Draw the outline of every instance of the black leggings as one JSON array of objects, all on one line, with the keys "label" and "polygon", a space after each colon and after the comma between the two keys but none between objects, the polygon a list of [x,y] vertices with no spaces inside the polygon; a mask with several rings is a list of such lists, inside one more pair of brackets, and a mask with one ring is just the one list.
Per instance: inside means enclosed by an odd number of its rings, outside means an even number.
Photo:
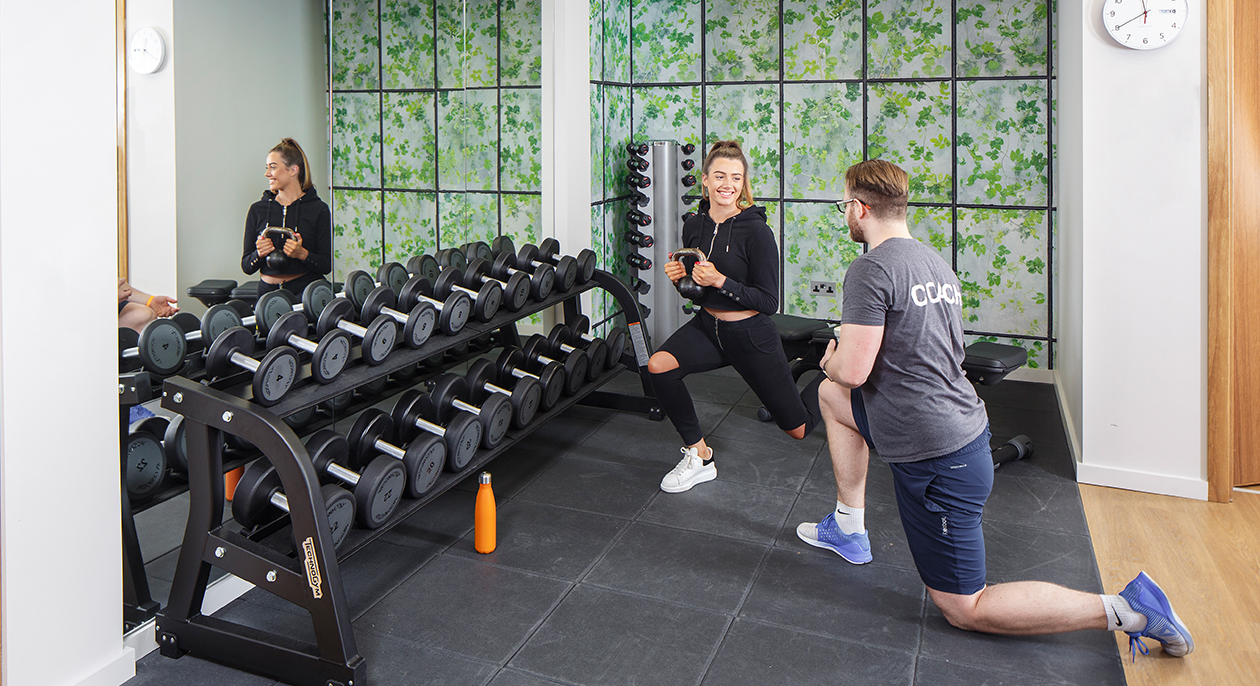
[{"label": "black leggings", "polygon": [[689,374],[732,365],[770,412],[779,428],[790,431],[804,425],[807,436],[819,422],[817,384],[811,384],[802,392],[797,392],[777,328],[770,317],[760,313],[743,320],[723,322],[703,310],[672,334],[658,350],[670,353],[678,362],[679,368],[650,376],[658,402],[687,445],[698,443],[703,437],[692,400],[682,379]]},{"label": "black leggings", "polygon": [[317,273],[310,272],[280,284],[275,284],[260,280],[257,291],[259,297],[265,294],[282,288],[296,295],[299,301],[300,301],[304,289],[311,283],[324,278],[323,276]]}]

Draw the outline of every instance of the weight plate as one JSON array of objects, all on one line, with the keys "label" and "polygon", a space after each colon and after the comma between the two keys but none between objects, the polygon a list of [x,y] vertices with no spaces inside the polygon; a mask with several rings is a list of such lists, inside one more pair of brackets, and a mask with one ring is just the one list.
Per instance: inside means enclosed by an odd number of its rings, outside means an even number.
[{"label": "weight plate", "polygon": [[368,295],[376,286],[375,280],[364,271],[356,270],[346,276],[345,293],[355,312],[360,310],[364,301]]},{"label": "weight plate", "polygon": [[291,428],[298,430],[306,426],[314,419],[315,407],[311,406],[297,411],[285,417],[284,420]]},{"label": "weight plate", "polygon": [[410,276],[406,268],[401,264],[397,262],[390,262],[383,265],[378,271],[378,280],[384,285],[388,286],[395,294],[399,293],[402,287]]},{"label": "weight plate", "polygon": [[513,417],[513,412],[509,401],[506,396],[496,395],[491,396],[492,402],[488,401],[482,407],[482,414],[490,413],[484,429],[483,442],[487,448],[492,448],[498,445],[503,439],[511,425]]},{"label": "weight plate", "polygon": [[[543,389],[540,383],[534,382],[526,384],[520,400],[514,424],[518,428],[522,428],[532,422],[541,405]],[[525,383],[524,379],[517,383]]]},{"label": "weight plate", "polygon": [[425,446],[421,453],[416,466],[412,473],[413,477],[409,484],[409,493],[412,498],[417,498],[425,494],[433,487],[444,468],[446,460],[446,446],[438,437],[430,435],[423,437],[417,437],[415,441],[423,441]]},{"label": "weight plate", "polygon": [[184,419],[182,415],[176,415],[170,419],[165,433],[162,440],[164,451],[168,458],[168,463],[178,472],[187,474],[187,452]]},{"label": "weight plate", "polygon": [[329,383],[337,377],[344,369],[348,361],[352,345],[351,337],[343,331],[337,330],[326,335],[320,342],[312,356],[311,370],[313,375],[319,383]]},{"label": "weight plate", "polygon": [[450,308],[449,329],[451,334],[457,333],[463,328],[467,321],[471,311],[472,303],[471,299],[465,294],[460,293],[460,297],[456,298],[453,303],[448,300],[445,306]]},{"label": "weight plate", "polygon": [[330,484],[326,484],[321,487],[321,493],[324,499],[330,531],[335,549],[341,546],[352,527],[355,516],[355,508],[353,496],[343,488]]},{"label": "weight plate", "polygon": [[386,387],[388,382],[388,378],[384,376],[380,376],[357,388],[360,393],[367,396],[378,396],[383,392]]},{"label": "weight plate", "polygon": [[145,326],[139,337],[138,344],[139,357],[146,369],[161,376],[168,376],[177,372],[183,367],[186,350],[186,342],[183,330],[176,324],[167,319],[155,319]]},{"label": "weight plate", "polygon": [[230,328],[215,338],[206,355],[206,371],[212,377],[218,377],[226,375],[235,368],[230,359],[233,353],[238,352],[247,357],[253,353],[254,347],[254,337],[247,329],[238,326]]},{"label": "weight plate", "polygon": [[404,333],[408,337],[407,342],[408,346],[413,349],[421,347],[430,338],[437,323],[437,309],[426,303],[417,305],[410,313]]},{"label": "weight plate", "polygon": [[379,315],[365,330],[367,350],[360,350],[365,360],[370,364],[381,364],[396,345],[397,329],[392,319],[385,315]]},{"label": "weight plate", "polygon": [[481,442],[482,427],[474,415],[462,411],[457,413],[452,421],[451,427],[456,426],[456,422],[467,422],[462,426],[463,430],[459,433],[453,454],[449,453],[454,471],[461,471],[471,462]]},{"label": "weight plate", "polygon": [[478,299],[481,303],[478,319],[484,322],[488,321],[493,318],[500,308],[502,303],[502,290],[496,286],[483,286],[483,290],[479,295]]},{"label": "weight plate", "polygon": [[163,480],[166,470],[165,456],[159,438],[140,431],[129,435],[124,446],[124,454],[126,474],[126,485],[129,496],[134,500],[142,500],[154,494]]},{"label": "weight plate", "polygon": [[174,313],[169,319],[176,324],[187,334],[200,329],[201,322],[196,316],[188,312],[180,312]]},{"label": "weight plate", "polygon": [[381,314],[384,307],[393,309],[396,303],[396,292],[386,285],[382,285],[373,289],[364,300],[360,313],[360,320],[365,321],[372,319]]},{"label": "weight plate", "polygon": [[210,307],[202,318],[201,322],[202,340],[203,345],[209,345],[219,337],[225,330],[243,325],[243,318],[232,305],[224,303]]},{"label": "weight plate", "polygon": [[385,522],[400,502],[400,496],[405,492],[406,478],[404,469],[400,462],[390,457],[382,456],[368,463],[361,476],[360,483],[366,483],[374,486],[367,503],[368,507],[360,511],[359,518],[360,524],[367,528],[377,528]]},{"label": "weight plate", "polygon": [[254,400],[265,407],[277,402],[288,392],[296,378],[298,367],[298,357],[296,351],[286,346],[272,350],[262,361],[254,377]]},{"label": "weight plate", "polygon": [[267,293],[258,298],[254,311],[256,322],[261,332],[265,333],[284,315],[293,312],[293,296],[287,291],[282,288]]},{"label": "weight plate", "polygon": [[497,255],[507,253],[515,255],[516,251],[511,237],[507,236],[497,236],[492,242],[492,252]]},{"label": "weight plate", "polygon": [[313,322],[318,319],[324,308],[335,296],[332,285],[323,279],[310,283],[304,290],[302,298],[303,308],[307,318]]},{"label": "weight plate", "polygon": [[431,255],[419,255],[411,258],[408,262],[408,272],[414,276],[420,276],[430,280],[436,279],[441,270],[441,266],[436,258]]}]

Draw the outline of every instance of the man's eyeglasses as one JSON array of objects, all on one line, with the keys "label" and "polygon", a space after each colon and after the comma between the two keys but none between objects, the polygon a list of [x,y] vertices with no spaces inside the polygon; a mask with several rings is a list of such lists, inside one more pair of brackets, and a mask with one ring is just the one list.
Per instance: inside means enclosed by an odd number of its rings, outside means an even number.
[{"label": "man's eyeglasses", "polygon": [[869,209],[869,205],[855,198],[848,199],[835,202],[837,207],[842,213],[846,212],[848,204],[855,202]]}]

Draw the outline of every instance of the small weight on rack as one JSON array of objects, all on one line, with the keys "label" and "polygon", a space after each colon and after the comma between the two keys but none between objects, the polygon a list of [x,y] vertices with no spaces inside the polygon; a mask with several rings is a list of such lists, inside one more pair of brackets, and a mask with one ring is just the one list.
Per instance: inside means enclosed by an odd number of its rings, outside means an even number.
[{"label": "small weight on rack", "polygon": [[554,268],[554,278],[562,292],[569,292],[577,282],[579,269],[576,259],[567,255],[562,257],[553,265],[548,262],[540,249],[532,244],[527,244],[519,250],[517,257],[517,265],[521,270],[532,272],[545,267]]},{"label": "small weight on rack", "polygon": [[482,446],[488,449],[494,448],[501,442],[511,425],[513,417],[513,409],[507,397],[496,394],[488,395],[479,407],[470,403],[470,389],[465,379],[457,375],[448,373],[435,378],[429,390],[429,400],[436,415],[434,418],[437,423],[449,422],[457,412],[462,411],[470,413],[479,419],[482,429]]},{"label": "small weight on rack", "polygon": [[452,336],[458,333],[465,326],[474,304],[467,294],[457,291],[451,293],[442,300],[438,300],[431,295],[433,291],[432,282],[422,276],[413,276],[407,281],[398,297],[398,303],[403,310],[409,310],[419,303],[427,303],[438,310],[438,328],[444,335]]},{"label": "small weight on rack", "polygon": [[479,288],[482,284],[489,283],[497,284],[501,288],[503,302],[509,311],[516,312],[523,308],[530,296],[530,284],[528,275],[522,272],[514,273],[504,281],[490,276],[492,263],[488,260],[484,259],[475,259],[469,263],[468,270],[464,273],[465,285],[470,288]]},{"label": "small weight on rack", "polygon": [[498,285],[490,283],[483,283],[477,292],[462,285],[464,278],[463,269],[454,266],[445,268],[433,284],[433,295],[438,298],[446,298],[455,292],[461,292],[473,299],[473,313],[477,320],[484,323],[490,321],[497,313],[503,299],[503,291]]},{"label": "small weight on rack", "polygon": [[576,264],[576,279],[578,284],[587,284],[593,277],[596,267],[597,257],[592,249],[583,249],[575,256],[566,256],[557,257],[560,251],[559,243],[555,238],[549,237],[542,240],[538,246],[539,258],[542,262],[550,264],[559,269],[559,263],[566,258],[574,260]]},{"label": "small weight on rack", "polygon": [[373,290],[367,297],[360,312],[360,320],[372,320],[381,315],[385,315],[403,325],[403,341],[410,348],[415,349],[420,347],[430,338],[437,322],[437,309],[431,305],[423,302],[417,302],[407,314],[396,309],[397,301],[396,293],[388,286],[380,286]]},{"label": "small weight on rack", "polygon": [[531,422],[539,409],[542,401],[543,387],[537,380],[528,377],[519,379],[510,391],[496,384],[496,373],[489,360],[482,358],[471,363],[465,377],[466,381],[472,393],[472,401],[477,402],[490,395],[497,394],[507,398],[513,411],[513,427],[522,429]]},{"label": "small weight on rack", "polygon": [[444,426],[436,422],[437,415],[430,406],[431,399],[427,395],[416,392],[405,392],[396,402],[391,413],[397,439],[403,442],[413,441],[423,431],[438,437],[445,441],[447,457],[446,467],[449,471],[460,472],[471,461],[482,440],[482,427],[476,416],[464,411],[456,412]]},{"label": "small weight on rack", "polygon": [[[369,365],[377,365],[383,362],[396,343],[397,329],[390,317],[381,314],[365,327],[348,321],[356,309],[351,299],[335,299],[325,307],[316,324],[316,335],[321,337],[331,330],[340,329],[362,340],[361,355]],[[370,292],[363,294],[363,299],[369,296]]]},{"label": "small weight on rack", "polygon": [[531,379],[541,384],[543,391],[540,407],[543,411],[551,409],[558,401],[565,387],[564,371],[559,364],[547,364],[536,374],[527,372],[520,368],[526,360],[524,354],[520,348],[505,348],[496,361],[497,377],[501,382],[512,378],[521,379]]},{"label": "small weight on rack", "polygon": [[351,486],[356,505],[357,519],[364,528],[374,529],[382,525],[396,509],[406,485],[406,475],[403,466],[391,457],[380,456],[361,466],[361,471],[356,472],[346,467],[350,453],[346,438],[329,429],[322,429],[313,433],[306,443],[306,448],[317,474],[325,474]]},{"label": "small weight on rack", "polygon": [[390,416],[378,409],[368,408],[358,417],[347,437],[350,455],[354,464],[364,464],[375,455],[380,454],[400,461],[406,475],[406,495],[411,498],[418,498],[431,489],[446,463],[447,447],[441,439],[434,437],[423,437],[402,447],[391,444],[388,440],[394,433],[394,425]]},{"label": "small weight on rack", "polygon": [[[601,375],[608,367],[608,348],[602,339],[595,339],[582,346],[589,358],[587,373],[587,381],[593,381]],[[574,339],[574,334],[568,327],[562,324],[557,324],[547,338],[547,349],[558,355],[570,355],[579,349],[571,343]]]},{"label": "small weight on rack", "polygon": [[272,348],[261,361],[250,357],[254,351],[255,341],[253,334],[243,327],[232,327],[216,338],[206,354],[206,372],[213,377],[225,376],[235,366],[253,373],[252,387],[254,401],[264,406],[274,405],[288,392],[296,379],[299,362],[297,352],[287,345]]},{"label": "small weight on rack", "polygon": [[554,364],[559,365],[564,369],[564,391],[566,395],[574,395],[586,381],[590,362],[589,358],[585,351],[576,349],[560,360],[550,357],[548,347],[548,339],[539,334],[535,334],[527,340],[522,350],[526,359],[534,365],[543,367]]},{"label": "small weight on rack", "polygon": [[352,343],[350,335],[339,329],[330,330],[323,335],[318,344],[305,338],[310,325],[306,315],[300,312],[289,311],[278,319],[270,328],[266,343],[267,349],[274,349],[284,345],[288,345],[311,354],[311,375],[321,384],[331,383],[343,371],[349,359]]},{"label": "small weight on rack", "polygon": [[[272,506],[287,515],[290,511],[288,499],[282,491],[280,477],[274,467],[263,458],[252,463],[246,468],[238,481],[232,502],[232,514],[234,519],[243,526],[250,527],[262,522]],[[334,549],[340,548],[355,519],[355,497],[345,489],[331,484],[324,484],[321,490],[328,522],[333,541]]]}]

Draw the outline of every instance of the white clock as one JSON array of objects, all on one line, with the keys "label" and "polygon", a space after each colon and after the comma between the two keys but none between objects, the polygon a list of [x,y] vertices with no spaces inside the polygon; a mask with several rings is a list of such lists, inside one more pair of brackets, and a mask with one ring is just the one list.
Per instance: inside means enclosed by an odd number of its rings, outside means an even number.
[{"label": "white clock", "polygon": [[1184,28],[1188,17],[1188,0],[1104,0],[1102,16],[1107,32],[1121,45],[1132,49],[1149,50],[1165,46],[1177,37]]},{"label": "white clock", "polygon": [[152,27],[145,27],[138,30],[132,35],[129,46],[128,62],[131,68],[138,73],[153,74],[163,66],[166,49],[165,42],[160,32]]}]

